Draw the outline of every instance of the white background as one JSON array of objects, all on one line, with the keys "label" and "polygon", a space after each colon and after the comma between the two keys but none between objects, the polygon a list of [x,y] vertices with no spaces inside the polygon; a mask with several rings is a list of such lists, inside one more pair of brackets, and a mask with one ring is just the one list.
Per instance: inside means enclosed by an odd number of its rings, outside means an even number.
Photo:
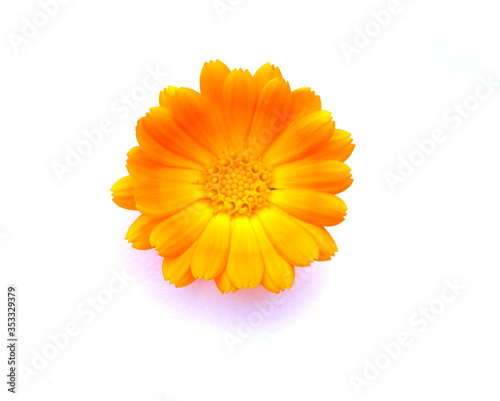
[{"label": "white background", "polygon": [[[16,47],[10,41],[42,8],[36,0],[3,2],[0,8],[1,40],[0,247],[2,310],[6,310],[7,284],[18,286],[18,362],[32,373],[18,376],[17,400],[273,400],[277,399],[350,400],[358,398],[352,375],[366,380],[365,367],[376,360],[388,362],[380,343],[396,342],[400,332],[407,331],[412,342],[361,387],[361,398],[368,400],[499,400],[500,353],[498,228],[500,223],[498,184],[500,133],[498,118],[500,86],[481,90],[482,101],[471,99],[482,78],[500,81],[499,27],[500,5],[497,0],[401,0],[398,13],[348,61],[340,45],[353,44],[357,29],[376,28],[373,12],[388,9],[388,1],[305,1],[233,0],[234,5],[220,17],[211,0],[183,1],[71,0],[53,13],[33,37]],[[300,277],[292,290],[279,298],[261,288],[223,297],[212,282],[199,282],[180,290],[163,281],[160,258],[152,251],[135,251],[122,237],[138,213],[118,208],[111,200],[109,187],[125,174],[126,152],[136,144],[134,130],[137,119],[157,103],[159,90],[168,84],[199,89],[199,73],[205,60],[222,59],[230,68],[256,69],[267,61],[278,65],[293,88],[309,86],[321,96],[324,109],[332,111],[338,127],[351,132],[357,147],[348,162],[353,171],[354,183],[342,196],[349,208],[346,221],[330,230],[340,249],[334,260],[316,265]],[[85,137],[82,130],[92,130],[108,118],[115,128],[60,182],[51,165],[65,162],[68,146],[74,150]],[[430,138],[434,129],[442,129],[446,139],[391,191],[386,172],[398,174],[402,158],[418,157],[416,141]],[[141,84],[151,68],[169,73],[125,116],[113,108]],[[109,281],[125,268],[127,283],[91,321],[88,299],[106,293]],[[447,279],[467,287],[447,305],[439,301]],[[468,117],[447,122],[442,115],[465,100],[473,110]],[[54,351],[50,336],[61,332],[72,323],[79,331]],[[431,305],[441,313],[426,325],[416,323],[414,314]],[[2,383],[7,373],[6,331],[2,330]],[[54,358],[44,363],[33,359],[45,351]],[[8,385],[1,384],[2,400]],[[257,305],[268,305],[265,315]]]}]

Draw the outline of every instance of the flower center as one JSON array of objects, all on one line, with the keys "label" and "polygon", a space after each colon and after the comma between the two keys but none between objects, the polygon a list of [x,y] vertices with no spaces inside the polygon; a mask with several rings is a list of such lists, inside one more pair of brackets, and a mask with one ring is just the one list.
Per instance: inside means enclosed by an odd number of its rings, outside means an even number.
[{"label": "flower center", "polygon": [[216,211],[225,211],[233,215],[240,214],[244,214],[251,215],[257,209],[267,204],[267,199],[270,189],[270,172],[261,161],[231,152],[222,157],[211,167],[207,171],[205,181],[205,192],[207,196],[211,201],[213,206]]}]

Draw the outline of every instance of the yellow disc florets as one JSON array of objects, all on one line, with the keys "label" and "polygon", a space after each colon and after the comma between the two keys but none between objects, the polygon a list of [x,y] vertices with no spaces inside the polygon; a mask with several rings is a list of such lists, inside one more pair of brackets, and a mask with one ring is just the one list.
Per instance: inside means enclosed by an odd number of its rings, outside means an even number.
[{"label": "yellow disc florets", "polygon": [[257,209],[267,204],[267,199],[270,189],[270,172],[261,161],[253,159],[231,152],[221,158],[211,167],[207,170],[205,182],[205,191],[206,195],[211,201],[213,206],[216,211],[225,211],[231,214],[245,214],[250,215]]}]

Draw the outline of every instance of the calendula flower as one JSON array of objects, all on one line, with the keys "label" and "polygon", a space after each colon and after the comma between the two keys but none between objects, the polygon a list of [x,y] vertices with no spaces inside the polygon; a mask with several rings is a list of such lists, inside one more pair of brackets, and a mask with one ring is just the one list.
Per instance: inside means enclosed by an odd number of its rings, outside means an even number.
[{"label": "calendula flower", "polygon": [[200,93],[188,88],[169,87],[160,93],[159,104],[138,121],[136,134],[139,146],[132,148],[128,154],[127,167],[129,174],[115,183],[112,188],[114,202],[125,209],[137,210],[141,213],[125,235],[134,248],[143,250],[155,248],[163,259],[163,277],[178,287],[186,286],[196,279],[214,280],[221,293],[262,285],[266,289],[276,293],[292,287],[296,267],[310,266],[311,262],[328,260],[339,250],[325,227],[343,222],[347,207],[337,195],[349,187],[352,181],[349,167],[344,163],[354,149],[350,134],[336,128],[330,112],[322,110],[320,98],[307,87],[291,91],[288,81],[284,80],[279,69],[269,64],[263,65],[253,76],[249,71],[240,69],[231,71],[223,62],[206,62],[200,76]]}]

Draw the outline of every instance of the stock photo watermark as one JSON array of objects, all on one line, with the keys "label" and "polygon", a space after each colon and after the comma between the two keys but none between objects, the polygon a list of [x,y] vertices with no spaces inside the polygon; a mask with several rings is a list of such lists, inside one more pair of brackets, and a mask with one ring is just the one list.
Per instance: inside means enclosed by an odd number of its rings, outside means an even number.
[{"label": "stock photo watermark", "polygon": [[16,33],[12,31],[7,34],[7,37],[11,46],[15,53],[19,52],[21,47],[27,45],[32,40],[39,35],[40,31],[48,25],[50,21],[58,15],[62,7],[70,2],[72,0],[40,0],[38,3],[38,9],[28,16],[30,17],[25,16],[21,18],[20,25]]},{"label": "stock photo watermark", "polygon": [[398,167],[393,171],[385,171],[384,177],[390,190],[394,192],[398,185],[405,183],[408,178],[414,174],[418,167],[422,166],[434,153],[440,144],[443,144],[449,137],[449,131],[456,131],[463,125],[465,121],[472,117],[479,108],[482,103],[490,98],[497,91],[500,86],[500,81],[495,81],[491,74],[487,77],[481,76],[477,79],[479,83],[475,88],[473,92],[458,102],[456,102],[445,110],[442,115],[442,121],[450,127],[447,129],[439,128],[435,128],[427,138],[414,140],[415,148],[406,156],[398,156]]},{"label": "stock photo watermark", "polygon": [[358,373],[349,375],[349,380],[354,390],[358,396],[362,394],[364,390],[381,377],[382,373],[388,369],[396,360],[400,358],[406,349],[416,342],[418,337],[426,331],[430,325],[437,321],[437,320],[458,298],[468,288],[456,278],[452,280],[448,279],[444,280],[444,285],[438,296],[429,301],[425,306],[421,306],[407,318],[407,324],[410,328],[399,332],[390,340],[381,343],[378,352],[371,358],[365,358]]},{"label": "stock photo watermark", "polygon": [[[223,339],[230,353],[235,353],[239,351],[246,341],[250,339],[255,334],[257,329],[264,324],[266,320],[270,318],[279,308],[282,302],[284,302],[289,293],[281,292],[278,294],[269,294],[269,298],[259,301],[253,301],[255,309],[244,317],[239,317],[235,331],[224,331],[222,334]],[[295,279],[293,285],[294,292],[298,289],[302,283],[308,281],[311,276],[317,271],[319,264],[315,262],[308,267],[296,268]]]},{"label": "stock photo watermark", "polygon": [[214,0],[212,4],[212,6],[221,21],[224,21],[227,13],[231,14],[235,9],[243,3],[243,0]]},{"label": "stock photo watermark", "polygon": [[[371,44],[373,40],[381,34],[383,30],[389,27],[395,16],[401,14],[404,9],[404,4],[399,0],[390,0],[385,8],[377,11],[370,11],[370,20],[366,22],[363,27],[356,26],[354,29],[354,35],[351,43],[344,41],[340,43],[340,48],[348,64],[351,63],[353,56],[358,55]],[[406,2],[410,2],[413,0],[409,0]]]},{"label": "stock photo watermark", "polygon": [[16,309],[17,301],[17,295],[16,286],[11,285],[7,287],[7,347],[8,353],[7,364],[8,368],[7,379],[7,392],[16,393],[17,379],[17,313]]},{"label": "stock photo watermark", "polygon": [[113,270],[111,272],[112,277],[108,280],[106,285],[78,304],[75,309],[75,317],[67,321],[61,329],[47,333],[48,338],[43,345],[35,349],[31,349],[29,361],[19,365],[19,376],[22,380],[23,384],[27,386],[36,378],[45,371],[52,361],[56,359],[69,345],[74,339],[81,335],[90,324],[95,321],[98,315],[108,308],[118,294],[124,291],[130,284],[132,277],[128,275],[126,270],[119,271]]},{"label": "stock photo watermark", "polygon": [[110,108],[114,115],[100,120],[96,127],[82,130],[80,140],[73,146],[65,145],[65,157],[61,160],[56,160],[52,161],[51,166],[59,182],[62,182],[66,175],[72,173],[77,167],[81,165],[84,159],[91,155],[95,148],[102,144],[105,137],[115,131],[117,126],[117,122],[125,120],[133,109],[137,108],[141,102],[147,98],[148,94],[164,87],[164,78],[168,76],[168,72],[162,70],[158,64],[154,69],[149,66],[145,67],[147,73],[139,84],[135,85],[126,93],[122,94],[111,102]]}]

